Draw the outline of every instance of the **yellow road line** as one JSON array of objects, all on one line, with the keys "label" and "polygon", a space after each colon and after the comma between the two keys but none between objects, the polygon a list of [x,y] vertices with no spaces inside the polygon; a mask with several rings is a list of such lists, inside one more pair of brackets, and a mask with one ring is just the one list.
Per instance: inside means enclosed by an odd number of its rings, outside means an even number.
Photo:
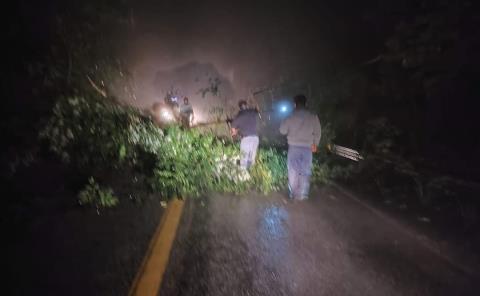
[{"label": "yellow road line", "polygon": [[180,220],[181,215],[184,205],[184,201],[178,199],[174,199],[168,205],[151,241],[145,257],[130,289],[129,296],[151,296],[158,295],[162,280],[169,258],[170,253],[172,246]]}]

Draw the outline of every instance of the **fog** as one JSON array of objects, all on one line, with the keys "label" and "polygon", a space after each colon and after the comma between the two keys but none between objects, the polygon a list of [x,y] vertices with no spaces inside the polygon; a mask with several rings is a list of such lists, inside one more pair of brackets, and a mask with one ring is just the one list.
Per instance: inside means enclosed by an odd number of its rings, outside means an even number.
[{"label": "fog", "polygon": [[[361,37],[355,33],[362,26],[356,21],[363,15],[355,10],[355,6],[349,5],[336,7],[326,3],[322,5],[296,4],[285,1],[254,3],[231,3],[227,1],[142,1],[131,10],[132,31],[124,51],[135,79],[137,101],[132,103],[141,106],[147,106],[163,97],[168,90],[177,89],[180,95],[188,95],[194,105],[204,105],[205,98],[209,105],[224,102],[234,103],[239,99],[247,97],[253,89],[270,85],[286,80],[304,80],[313,76],[324,75],[333,68],[350,63],[356,63],[377,53],[366,45],[353,48],[348,44],[352,44]],[[199,93],[199,89],[207,86],[209,77],[216,76],[220,79],[220,92],[218,97],[208,94],[203,98]],[[364,26],[372,26],[364,21]]]}]

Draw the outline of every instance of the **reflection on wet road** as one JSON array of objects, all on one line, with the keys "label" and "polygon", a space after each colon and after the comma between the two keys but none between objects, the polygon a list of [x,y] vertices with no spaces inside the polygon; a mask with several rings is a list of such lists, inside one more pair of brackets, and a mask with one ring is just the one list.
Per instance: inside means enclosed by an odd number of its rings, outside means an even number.
[{"label": "reflection on wet road", "polygon": [[325,188],[316,191],[309,201],[298,203],[287,203],[280,194],[265,196],[253,194],[249,196],[229,196],[215,195],[203,200],[190,201],[186,207],[161,290],[159,295],[467,295],[474,295],[474,281],[467,275],[419,244],[412,238],[397,230],[367,209],[331,188]]},{"label": "reflection on wet road", "polygon": [[278,240],[278,243],[280,243],[282,239],[286,239],[287,233],[285,227],[285,222],[288,218],[288,214],[286,210],[282,207],[274,206],[269,206],[263,210],[261,222],[261,225],[259,229],[259,233],[260,237],[268,238],[270,240]]}]

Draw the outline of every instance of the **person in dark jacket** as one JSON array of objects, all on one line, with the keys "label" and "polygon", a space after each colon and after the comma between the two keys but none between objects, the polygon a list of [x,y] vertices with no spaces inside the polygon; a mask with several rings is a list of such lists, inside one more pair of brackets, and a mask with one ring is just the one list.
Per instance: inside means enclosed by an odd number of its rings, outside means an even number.
[{"label": "person in dark jacket", "polygon": [[255,162],[256,154],[259,142],[259,139],[257,129],[257,121],[259,117],[258,111],[252,108],[248,108],[248,103],[244,100],[240,100],[238,106],[239,104],[240,111],[236,116],[231,123],[231,132],[232,136],[239,135],[241,138],[240,149],[241,153],[240,166],[245,169],[249,169]]}]

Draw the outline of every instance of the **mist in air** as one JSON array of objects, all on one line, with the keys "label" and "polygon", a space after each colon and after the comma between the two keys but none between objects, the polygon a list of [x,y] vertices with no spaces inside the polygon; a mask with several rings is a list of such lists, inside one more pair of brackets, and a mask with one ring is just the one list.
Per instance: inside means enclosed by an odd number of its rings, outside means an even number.
[{"label": "mist in air", "polygon": [[[288,1],[271,3],[233,3],[222,1],[191,2],[187,1],[167,1],[160,3],[153,1],[143,1],[135,6],[131,12],[132,30],[128,35],[124,52],[135,80],[137,101],[130,102],[143,107],[162,99],[169,90],[182,97],[187,95],[196,109],[207,109],[216,105],[234,105],[240,99],[249,96],[253,89],[269,86],[288,80],[293,81],[306,80],[324,75],[339,65],[358,62],[376,54],[365,47],[350,48],[348,44],[357,38],[354,31],[360,29],[345,21],[344,14],[353,14],[354,6],[349,9],[339,9],[329,4],[311,6],[307,4],[295,4]],[[214,95],[201,91],[212,84],[217,78],[218,92]],[[352,23],[362,15],[354,16],[348,19]],[[363,22],[367,27],[369,22]]]}]

